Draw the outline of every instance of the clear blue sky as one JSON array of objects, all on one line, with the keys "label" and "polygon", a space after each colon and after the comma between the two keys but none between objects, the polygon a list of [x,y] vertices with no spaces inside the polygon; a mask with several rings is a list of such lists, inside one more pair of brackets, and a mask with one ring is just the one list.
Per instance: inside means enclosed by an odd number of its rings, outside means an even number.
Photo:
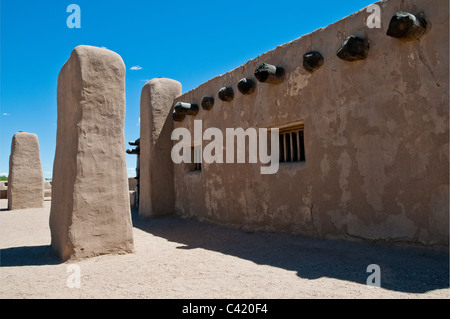
[{"label": "clear blue sky", "polygon": [[[44,177],[51,178],[56,141],[56,124],[57,116],[56,93],[58,73],[75,46],[83,44],[105,47],[121,55],[127,68],[126,81],[126,104],[125,139],[127,143],[139,137],[139,110],[140,92],[146,81],[156,77],[167,77],[182,82],[184,92],[191,90],[209,79],[233,69],[267,51],[334,22],[371,4],[376,0],[332,1],[328,0],[316,1],[291,0],[265,1],[244,0],[210,1],[98,0],[39,0],[1,0],[0,163],[0,176],[8,172],[11,137],[19,130],[38,134]],[[69,4],[78,4],[81,10],[81,29],[69,29],[65,21],[69,15],[66,11]],[[128,176],[134,176],[136,156],[127,154]]]}]

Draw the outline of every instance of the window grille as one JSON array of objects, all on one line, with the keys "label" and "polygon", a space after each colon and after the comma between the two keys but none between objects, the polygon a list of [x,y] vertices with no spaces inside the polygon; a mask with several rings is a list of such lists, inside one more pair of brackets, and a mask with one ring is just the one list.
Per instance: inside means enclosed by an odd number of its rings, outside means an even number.
[{"label": "window grille", "polygon": [[284,129],[280,129],[279,134],[279,150],[280,155],[279,162],[298,162],[305,161],[304,135],[304,129],[302,125],[301,127],[289,128]]}]

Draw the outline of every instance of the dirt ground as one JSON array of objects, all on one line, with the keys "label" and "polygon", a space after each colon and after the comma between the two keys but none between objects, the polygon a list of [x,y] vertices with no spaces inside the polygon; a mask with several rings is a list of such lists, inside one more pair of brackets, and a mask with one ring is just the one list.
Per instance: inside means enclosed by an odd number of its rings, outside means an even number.
[{"label": "dirt ground", "polygon": [[[233,298],[245,299],[359,298],[450,298],[449,277],[449,254],[425,250],[402,249],[377,245],[321,240],[301,237],[289,234],[249,232],[173,217],[151,220],[140,219],[133,211],[135,253],[121,255],[106,255],[78,261],[62,263],[54,254],[50,245],[49,215],[50,202],[47,198],[44,209],[6,210],[7,200],[0,200],[0,298],[108,298],[200,299]],[[367,267],[371,264],[379,264],[381,276],[381,288],[365,285],[368,277]],[[80,288],[72,287],[74,271],[71,265],[77,265],[80,272]]]}]

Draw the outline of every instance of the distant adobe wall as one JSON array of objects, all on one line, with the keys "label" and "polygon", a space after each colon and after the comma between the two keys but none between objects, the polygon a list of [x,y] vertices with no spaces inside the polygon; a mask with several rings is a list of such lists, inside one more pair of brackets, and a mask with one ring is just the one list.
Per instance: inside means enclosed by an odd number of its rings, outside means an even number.
[{"label": "distant adobe wall", "polygon": [[[203,128],[216,127],[225,132],[226,128],[271,128],[303,125],[305,162],[281,163],[278,172],[272,175],[260,175],[260,164],[234,164],[202,163],[201,170],[192,170],[192,164],[174,164],[175,210],[178,215],[241,228],[292,232],[297,234],[326,238],[361,239],[429,245],[448,245],[449,231],[449,135],[448,118],[449,29],[448,0],[417,0],[411,1],[391,0],[376,3],[381,7],[381,28],[368,28],[365,21],[370,14],[364,9],[333,24],[278,47],[223,75],[219,76],[176,98],[175,102],[195,103],[200,106],[197,115],[188,115],[181,121],[175,121],[174,128],[185,127],[193,133],[194,120],[202,120]],[[385,35],[391,19],[398,10],[423,15],[428,22],[427,33],[417,40],[405,41]],[[367,59],[351,62],[342,60],[335,53],[350,34],[367,39],[370,46]],[[282,84],[260,83],[253,74],[261,62],[284,68],[285,74]],[[322,67],[313,72],[306,71],[302,64],[304,53],[317,50],[324,59]],[[243,78],[251,78],[256,84],[255,91],[248,95],[241,94],[236,85]],[[219,90],[227,85],[234,90],[234,98],[229,103],[218,98]],[[214,104],[209,111],[200,107],[205,96],[214,97]],[[211,141],[203,141],[203,148]]]},{"label": "distant adobe wall", "polygon": [[7,187],[8,181],[0,181],[0,199],[7,199]]},{"label": "distant adobe wall", "polygon": [[44,197],[51,197],[51,192],[52,184],[51,186],[52,181],[50,180],[44,180]]}]

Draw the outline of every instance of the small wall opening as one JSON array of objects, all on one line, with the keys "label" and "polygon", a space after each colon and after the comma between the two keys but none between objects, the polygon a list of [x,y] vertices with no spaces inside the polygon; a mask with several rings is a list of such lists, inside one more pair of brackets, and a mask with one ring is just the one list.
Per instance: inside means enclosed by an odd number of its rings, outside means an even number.
[{"label": "small wall opening", "polygon": [[280,156],[279,161],[280,163],[287,162],[302,162],[306,159],[305,155],[304,138],[304,124],[281,129],[279,131],[279,152]]}]

